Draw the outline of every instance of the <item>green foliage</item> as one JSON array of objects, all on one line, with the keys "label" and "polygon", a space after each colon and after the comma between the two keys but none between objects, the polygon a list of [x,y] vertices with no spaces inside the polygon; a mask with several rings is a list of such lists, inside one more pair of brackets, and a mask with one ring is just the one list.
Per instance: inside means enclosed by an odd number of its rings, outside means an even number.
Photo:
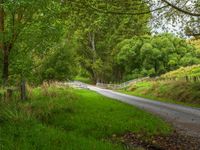
[{"label": "green foliage", "polygon": [[[0,46],[5,45],[4,51],[8,51],[8,62],[9,78],[10,84],[14,84],[18,83],[23,79],[33,83],[40,83],[45,80],[54,80],[65,81],[72,78],[79,73],[79,69],[86,73],[89,78],[94,82],[114,82],[136,78],[144,76],[156,76],[183,66],[193,65],[199,63],[200,53],[182,39],[173,36],[169,34],[151,36],[150,30],[148,23],[151,17],[149,13],[138,16],[136,15],[121,15],[102,12],[98,12],[104,8],[111,11],[116,10],[125,12],[129,8],[135,13],[139,13],[144,11],[149,11],[149,6],[141,0],[125,2],[121,0],[112,2],[108,1],[96,1],[98,0],[84,1],[79,0],[69,1],[45,0],[44,1],[34,0],[27,1],[23,0],[16,1],[10,0],[2,2],[1,8],[5,11],[4,28],[0,35]],[[3,53],[0,53],[0,59],[3,63]],[[5,63],[0,65],[1,69]]]},{"label": "green foliage", "polygon": [[[138,17],[139,16],[133,16],[123,15],[125,16],[107,14],[105,13],[99,13],[92,9],[87,10],[80,10],[79,15],[76,16],[76,20],[80,22],[72,29],[76,28],[73,34],[74,41],[79,58],[80,64],[90,75],[91,79],[95,82],[107,82],[117,79],[117,74],[120,75],[120,71],[119,68],[115,68],[115,62],[113,54],[114,49],[117,44],[124,39],[132,37],[132,35],[141,35],[148,34],[149,30],[147,24],[147,20],[149,20],[150,16],[149,14]],[[100,2],[95,0],[93,1],[84,2],[89,5],[89,3],[95,6],[99,6],[104,7],[105,5],[111,9],[114,7],[111,2],[104,1]],[[120,1],[116,1],[116,5],[121,9],[123,9],[124,2]],[[133,1],[127,1],[127,4],[134,6]],[[140,11],[140,9],[135,7],[135,12]],[[145,3],[143,9],[148,7]],[[119,73],[115,73],[116,70]]]},{"label": "green foliage", "polygon": [[89,77],[76,76],[74,79],[76,81],[78,81],[89,84],[93,84],[93,83]]},{"label": "green foliage", "polygon": [[138,74],[138,76],[157,76],[166,72],[172,70],[176,69],[182,66],[187,66],[200,63],[200,61],[198,55],[196,55],[196,49],[190,45],[185,41],[170,34],[161,34],[163,35],[151,36],[139,37],[135,37],[131,39],[127,39],[118,44],[117,47],[118,51],[116,55],[116,59],[119,66],[123,66],[125,70],[125,74],[124,72],[125,77],[130,74]]},{"label": "green foliage", "polygon": [[[3,2],[2,7],[6,16],[4,20],[4,30],[0,36],[0,40],[4,45],[4,47],[7,47],[8,56],[8,65],[10,85],[20,81],[23,77],[29,81],[35,81],[35,73],[36,69],[45,58],[44,57],[48,56],[51,50],[55,48],[65,37],[66,31],[66,22],[61,14],[66,11],[66,7],[63,7],[59,1],[43,0],[45,1],[33,0],[28,1],[24,0],[15,1],[9,0]],[[49,73],[52,74],[52,70],[50,68]],[[67,64],[63,64],[64,67]]]},{"label": "green foliage", "polygon": [[42,64],[40,69],[38,70],[41,75],[41,81],[45,81],[43,80],[50,81],[66,81],[72,79],[75,74],[76,76],[76,63],[74,58],[75,54],[74,53],[71,49],[66,46],[57,49],[49,55],[45,57],[45,59]]},{"label": "green foliage", "polygon": [[0,147],[2,150],[13,149],[18,149],[22,150],[31,149],[47,149],[51,150],[58,149],[65,149],[86,150],[95,149],[99,150],[106,149],[110,150],[115,149],[125,149],[120,143],[111,142],[112,134],[119,135],[126,133],[127,131],[131,131],[135,133],[146,133],[147,135],[168,134],[171,130],[168,125],[157,117],[155,117],[150,114],[131,106],[117,102],[99,95],[93,92],[80,90],[50,87],[51,88],[41,87],[33,90],[33,95],[31,100],[26,102],[22,102],[6,104],[2,102],[0,104]]},{"label": "green foliage", "polygon": [[185,77],[188,77],[188,81],[190,78],[193,79],[193,77],[200,77],[200,65],[192,65],[194,66],[182,67],[178,69],[167,73],[161,76],[161,78],[172,79],[172,78],[179,79],[185,79]]}]

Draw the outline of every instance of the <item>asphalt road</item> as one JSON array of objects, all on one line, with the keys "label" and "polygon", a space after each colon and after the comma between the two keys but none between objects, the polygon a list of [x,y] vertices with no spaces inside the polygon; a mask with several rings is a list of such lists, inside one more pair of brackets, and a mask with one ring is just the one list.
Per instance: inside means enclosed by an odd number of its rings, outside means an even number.
[{"label": "asphalt road", "polygon": [[155,101],[137,97],[124,94],[110,90],[106,89],[99,88],[94,86],[78,83],[77,87],[86,88],[90,90],[94,91],[102,95],[114,99],[112,100],[116,100],[133,105],[140,108],[157,115],[164,119],[170,123],[180,132],[194,137],[199,137],[200,139],[200,110],[199,108],[195,108],[178,105]]}]

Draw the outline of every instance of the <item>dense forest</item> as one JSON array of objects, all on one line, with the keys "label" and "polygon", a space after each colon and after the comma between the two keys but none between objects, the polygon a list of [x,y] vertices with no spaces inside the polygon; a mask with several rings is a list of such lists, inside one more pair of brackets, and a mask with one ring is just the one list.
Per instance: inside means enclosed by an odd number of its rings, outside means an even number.
[{"label": "dense forest", "polygon": [[[190,44],[186,40],[169,33],[156,34],[152,32],[152,23],[159,27],[159,20],[151,22],[154,14],[148,13],[153,10],[148,3],[144,3],[140,0],[123,2],[124,1],[106,2],[96,0],[90,1],[54,1],[46,0],[42,1],[29,0],[31,1],[21,0],[17,1],[7,0],[8,1],[1,0],[0,17],[1,17],[0,28],[1,67],[2,85],[16,85],[25,80],[32,84],[39,84],[45,81],[64,81],[73,80],[77,75],[89,78],[94,82],[119,82],[145,76],[157,76],[180,67],[189,65],[198,64],[200,55],[198,50]],[[189,33],[189,22],[187,28],[183,29],[185,33]],[[171,18],[167,15],[168,19]]]}]

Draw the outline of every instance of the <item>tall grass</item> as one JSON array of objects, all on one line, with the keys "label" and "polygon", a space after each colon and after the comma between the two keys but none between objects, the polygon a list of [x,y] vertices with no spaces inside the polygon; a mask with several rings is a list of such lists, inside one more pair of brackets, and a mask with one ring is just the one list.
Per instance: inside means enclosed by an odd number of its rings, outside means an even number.
[{"label": "tall grass", "polygon": [[131,106],[117,102],[99,95],[93,92],[60,87],[46,86],[31,89],[32,97],[27,101],[23,102],[17,101],[13,101],[9,103],[0,102],[0,149],[5,150],[15,149],[18,150],[33,150],[37,149],[54,150],[59,149],[85,150],[89,150],[93,149],[98,150],[107,149],[105,150],[120,149],[124,149],[123,145],[117,142],[111,141],[110,138],[114,135],[120,135],[129,132],[133,132],[137,133],[144,132],[148,135],[162,134],[166,134],[170,133],[171,129],[167,124],[160,119]]},{"label": "tall grass", "polygon": [[165,74],[160,77],[162,79],[168,79],[172,80],[170,79],[178,80],[193,81],[200,81],[200,65],[192,65],[194,66],[182,67],[181,68],[174,71],[169,72]]}]

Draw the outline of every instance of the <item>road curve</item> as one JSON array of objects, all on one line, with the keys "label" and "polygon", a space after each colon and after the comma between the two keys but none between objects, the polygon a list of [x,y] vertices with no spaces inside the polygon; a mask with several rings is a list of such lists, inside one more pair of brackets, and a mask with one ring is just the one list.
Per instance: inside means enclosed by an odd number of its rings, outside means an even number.
[{"label": "road curve", "polygon": [[163,118],[167,121],[171,123],[179,132],[195,137],[200,137],[200,109],[183,106],[175,104],[171,104],[162,102],[154,101],[146,99],[128,95],[113,91],[112,90],[104,89],[89,85],[85,85],[88,89],[96,92],[102,95],[128,104],[133,105],[150,112],[154,114],[158,115]]}]

